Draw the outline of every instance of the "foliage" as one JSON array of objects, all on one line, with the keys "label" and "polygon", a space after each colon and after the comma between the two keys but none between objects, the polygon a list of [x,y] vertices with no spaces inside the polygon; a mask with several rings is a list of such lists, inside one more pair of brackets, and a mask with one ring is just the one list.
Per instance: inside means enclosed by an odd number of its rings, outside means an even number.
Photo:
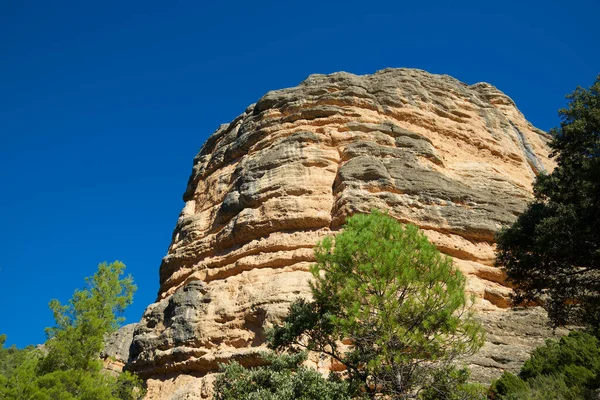
[{"label": "foliage", "polygon": [[[43,351],[31,348],[20,350],[14,348],[4,349],[0,346],[0,398],[10,400],[24,399],[45,400],[135,400],[144,397],[140,379],[126,372],[115,377],[102,370],[102,363],[99,358],[105,336],[117,329],[122,320],[120,315],[131,302],[136,288],[131,277],[120,278],[124,274],[125,264],[118,262],[100,264],[96,273],[91,277],[86,279],[86,287],[82,290],[76,290],[72,298],[67,305],[62,305],[56,300],[51,300],[50,307],[55,317],[55,326],[47,329],[48,338]],[[0,345],[4,343],[5,336],[1,336]]]},{"label": "foliage", "polygon": [[115,399],[113,393],[115,390],[115,378],[107,374],[101,374],[78,369],[72,370],[57,370],[43,375],[36,380],[35,385],[36,393],[32,398],[42,400],[49,400],[58,399],[62,400],[89,399]]},{"label": "foliage", "polygon": [[518,376],[505,372],[500,379],[494,382],[490,389],[490,397],[494,399],[582,399],[594,390],[600,389],[600,341],[595,337],[586,333],[574,331],[559,340],[547,340],[545,345],[536,349],[529,360],[524,364]]},{"label": "foliage", "polygon": [[[395,398],[401,398],[436,383],[434,377],[440,368],[446,369],[451,361],[461,355],[475,353],[483,343],[483,332],[479,323],[475,321],[464,293],[465,277],[453,267],[451,259],[441,254],[414,225],[403,225],[386,215],[376,211],[368,215],[355,215],[348,219],[343,231],[333,239],[327,237],[315,249],[317,263],[312,270],[314,281],[312,285],[313,302],[299,300],[292,305],[283,325],[275,327],[270,334],[270,346],[275,349],[304,349],[319,352],[329,356],[346,367],[345,375],[354,394],[364,393],[370,397],[383,394]],[[342,340],[350,346],[339,346]]]},{"label": "foliage", "polygon": [[568,108],[559,110],[561,125],[551,131],[553,138],[550,144],[558,165],[551,174],[541,174],[534,184],[535,199],[512,226],[502,231],[498,236],[497,263],[505,269],[509,280],[516,285],[514,300],[516,304],[534,301],[543,304],[555,326],[571,323],[583,324],[600,334],[600,75],[590,89],[578,88],[568,96]]},{"label": "foliage", "polygon": [[0,399],[27,399],[32,395],[31,383],[36,377],[36,367],[41,353],[37,350],[30,346],[24,349],[17,349],[14,345],[9,348],[4,348],[4,344],[6,339],[6,335],[0,335]]},{"label": "foliage", "polygon": [[215,386],[214,400],[236,400],[240,399],[255,400],[349,400],[347,383],[334,380],[328,380],[315,370],[301,365],[306,359],[306,353],[277,355],[270,353],[263,356],[268,365],[250,369],[246,369],[235,361],[221,367],[223,374],[218,377]]},{"label": "foliage", "polygon": [[86,288],[82,290],[76,290],[72,298],[67,305],[63,305],[57,300],[50,301],[50,307],[54,315],[55,326],[45,329],[49,338],[46,344],[48,353],[41,363],[40,368],[42,372],[49,372],[58,370],[77,369],[88,371],[94,371],[100,369],[98,356],[101,352],[105,335],[114,332],[123,320],[120,316],[133,299],[133,295],[136,289],[131,276],[121,278],[125,268],[124,264],[118,261],[110,264],[106,262],[99,264],[97,272],[91,277],[85,278]]},{"label": "foliage", "polygon": [[469,378],[470,374],[466,368],[460,369],[450,366],[444,368],[440,368],[434,371],[431,384],[426,386],[419,394],[419,400],[482,400],[486,399],[487,388],[483,385],[467,382]]}]

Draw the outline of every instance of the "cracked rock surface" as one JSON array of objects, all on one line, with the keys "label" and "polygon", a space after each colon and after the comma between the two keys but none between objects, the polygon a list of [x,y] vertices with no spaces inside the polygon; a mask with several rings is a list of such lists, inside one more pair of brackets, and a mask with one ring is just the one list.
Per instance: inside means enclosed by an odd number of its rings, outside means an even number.
[{"label": "cracked rock surface", "polygon": [[[264,341],[264,328],[281,319],[293,299],[309,295],[308,280],[314,245],[325,236],[337,233],[347,216],[380,208],[401,222],[417,224],[440,250],[454,259],[456,266],[468,276],[468,291],[476,295],[478,309],[488,326],[503,318],[509,321],[513,312],[507,311],[510,288],[506,286],[502,272],[494,267],[494,232],[513,221],[531,197],[531,183],[538,172],[553,169],[547,144],[550,136],[529,124],[509,97],[487,83],[468,85],[450,77],[412,69],[386,69],[371,75],[359,76],[342,72],[329,75],[311,75],[297,87],[269,92],[229,124],[222,125],[204,144],[195,159],[184,197],[185,205],[179,217],[167,255],[160,266],[160,287],[157,302],[149,306],[134,333],[129,367],[148,378],[149,398],[201,398],[208,395],[219,362],[235,359],[248,366],[256,364]],[[506,352],[510,360],[474,359],[473,364],[483,368],[479,373],[484,380],[521,361]],[[515,333],[525,353],[540,342],[529,334]],[[543,315],[535,320],[543,325]]]}]

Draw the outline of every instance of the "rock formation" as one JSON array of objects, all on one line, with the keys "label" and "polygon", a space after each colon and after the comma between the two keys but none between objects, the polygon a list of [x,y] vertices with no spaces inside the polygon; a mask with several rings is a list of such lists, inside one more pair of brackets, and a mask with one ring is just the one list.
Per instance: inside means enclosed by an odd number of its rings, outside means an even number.
[{"label": "rock formation", "polygon": [[104,348],[100,354],[100,358],[102,359],[104,365],[104,369],[110,372],[114,372],[116,374],[120,373],[129,360],[131,343],[133,339],[133,335],[136,325],[132,323],[124,326],[112,334],[105,337],[104,344]]},{"label": "rock formation", "polygon": [[[326,235],[335,234],[348,216],[376,208],[387,212],[400,221],[418,225],[440,250],[453,258],[457,267],[468,276],[468,290],[477,296],[477,307],[483,320],[494,332],[487,350],[510,343],[510,337],[517,337],[520,350],[497,361],[483,355],[470,360],[482,380],[487,380],[526,358],[528,352],[548,335],[543,315],[530,319],[537,311],[505,312],[509,291],[501,271],[493,266],[495,231],[513,221],[531,197],[531,183],[538,172],[554,167],[548,158],[547,135],[527,122],[510,98],[488,83],[468,85],[451,77],[410,69],[386,69],[365,77],[346,73],[312,75],[297,87],[269,92],[232,122],[221,126],[207,141],[196,156],[172,242],[160,268],[160,287],[157,302],[149,306],[135,331],[129,367],[148,379],[150,398],[206,398],[219,363],[233,358],[248,366],[255,364],[264,339],[264,329],[285,315],[289,303],[300,296],[308,296],[309,267],[313,260],[313,246]],[[534,335],[518,333],[527,329],[522,320],[536,325]],[[520,322],[511,328],[511,314]]]}]

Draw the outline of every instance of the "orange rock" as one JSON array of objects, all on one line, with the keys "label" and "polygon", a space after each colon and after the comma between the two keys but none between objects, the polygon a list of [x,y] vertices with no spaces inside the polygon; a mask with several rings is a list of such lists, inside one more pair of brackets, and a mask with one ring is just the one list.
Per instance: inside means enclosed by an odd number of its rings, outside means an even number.
[{"label": "orange rock", "polygon": [[510,98],[487,83],[468,85],[450,77],[412,69],[385,69],[372,75],[358,76],[346,73],[312,75],[297,87],[269,92],[231,123],[223,125],[208,139],[196,157],[173,239],[160,268],[160,289],[157,302],[149,306],[135,332],[129,366],[149,379],[149,398],[166,399],[164,387],[188,388],[195,399],[194,379],[204,382],[197,387],[205,388],[221,362],[236,358],[246,365],[258,365],[266,327],[281,320],[293,299],[310,295],[308,280],[314,245],[325,236],[337,233],[347,216],[375,208],[386,211],[399,221],[419,225],[440,250],[452,257],[468,278],[468,290],[477,296],[477,307],[482,310],[497,310],[508,306],[504,275],[493,266],[495,231],[513,221],[531,197],[531,182],[540,171],[552,169],[547,143],[550,137],[527,122]]}]

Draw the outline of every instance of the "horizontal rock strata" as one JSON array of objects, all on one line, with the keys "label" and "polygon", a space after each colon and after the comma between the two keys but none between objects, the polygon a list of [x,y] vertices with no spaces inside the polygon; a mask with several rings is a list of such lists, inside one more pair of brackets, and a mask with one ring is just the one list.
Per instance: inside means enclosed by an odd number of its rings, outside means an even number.
[{"label": "horizontal rock strata", "polygon": [[488,83],[468,85],[450,77],[409,69],[386,69],[365,77],[344,73],[312,75],[297,87],[269,92],[232,122],[221,126],[206,142],[196,157],[184,197],[185,205],[178,220],[169,250],[160,267],[160,288],[157,302],[149,306],[134,334],[130,367],[149,379],[150,397],[164,398],[165,387],[190,388],[186,396],[202,396],[220,362],[236,359],[248,366],[255,364],[264,339],[264,328],[282,318],[291,300],[307,295],[314,245],[325,236],[336,233],[349,215],[377,209],[384,210],[401,222],[416,224],[468,277],[468,290],[477,296],[477,307],[485,314],[507,308],[509,289],[500,270],[493,266],[495,231],[513,221],[531,197],[531,183],[537,174],[554,166],[548,158],[547,135],[527,122],[510,98]]}]

